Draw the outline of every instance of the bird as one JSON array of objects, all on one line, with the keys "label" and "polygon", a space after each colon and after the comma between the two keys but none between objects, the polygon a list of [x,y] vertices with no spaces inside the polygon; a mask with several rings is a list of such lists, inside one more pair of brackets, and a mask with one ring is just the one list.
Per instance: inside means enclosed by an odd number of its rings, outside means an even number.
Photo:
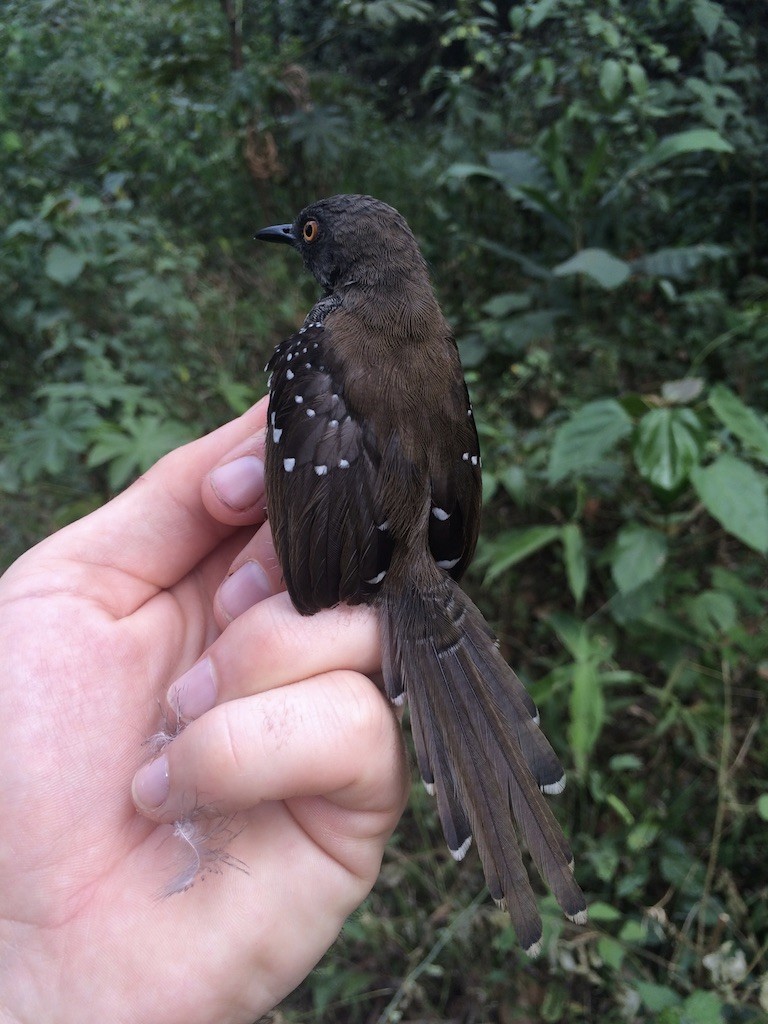
[{"label": "bird", "polygon": [[481,508],[481,458],[474,417],[454,336],[434,293],[426,261],[404,217],[389,204],[367,195],[336,195],[310,203],[290,222],[258,230],[255,239],[286,244],[296,249],[323,292],[296,333],[277,345],[267,365],[269,396],[265,462],[267,514],[286,588],[297,611],[306,616],[340,603],[371,605],[379,615],[385,695],[397,706],[407,701],[416,760],[425,787],[435,796],[439,818],[452,857],[462,861],[474,838],[491,898],[507,910],[521,946],[533,957],[541,950],[542,922],[522,852],[525,847],[568,919],[582,925],[587,919],[586,901],[576,880],[570,847],[544,796],[563,791],[564,770],[540,727],[536,704],[501,654],[492,629],[458,583],[475,552]]}]

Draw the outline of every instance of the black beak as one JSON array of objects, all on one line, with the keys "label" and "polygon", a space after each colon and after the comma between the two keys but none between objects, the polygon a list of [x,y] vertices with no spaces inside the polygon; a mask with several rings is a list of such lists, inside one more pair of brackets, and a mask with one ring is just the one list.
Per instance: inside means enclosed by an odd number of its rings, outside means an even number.
[{"label": "black beak", "polygon": [[267,227],[257,232],[255,236],[257,240],[286,243],[295,246],[297,241],[292,224],[284,224]]}]

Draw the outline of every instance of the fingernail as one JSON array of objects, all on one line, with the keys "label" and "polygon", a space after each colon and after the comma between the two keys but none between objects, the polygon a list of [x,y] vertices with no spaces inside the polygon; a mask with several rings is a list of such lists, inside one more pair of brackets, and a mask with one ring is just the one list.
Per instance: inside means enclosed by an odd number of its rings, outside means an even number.
[{"label": "fingernail", "polygon": [[219,590],[219,600],[221,607],[229,620],[233,619],[252,606],[267,597],[271,596],[272,591],[266,574],[258,562],[249,561],[244,564],[223,582]]},{"label": "fingernail", "polygon": [[264,490],[264,462],[254,455],[243,456],[212,471],[210,477],[212,487],[223,503],[238,511],[247,509],[262,498]]},{"label": "fingernail", "polygon": [[157,808],[167,799],[169,792],[169,768],[167,756],[163,755],[144,766],[134,775],[132,790],[134,802],[139,806],[151,811]]},{"label": "fingernail", "polygon": [[216,699],[216,686],[211,664],[209,658],[204,658],[185,673],[170,686],[167,693],[167,700],[170,707],[180,719],[194,720],[214,706]]}]

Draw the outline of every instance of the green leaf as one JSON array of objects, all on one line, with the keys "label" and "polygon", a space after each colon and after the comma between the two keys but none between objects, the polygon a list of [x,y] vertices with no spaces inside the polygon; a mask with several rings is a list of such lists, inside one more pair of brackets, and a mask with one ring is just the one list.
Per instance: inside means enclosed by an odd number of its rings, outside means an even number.
[{"label": "green leaf", "polygon": [[483,313],[493,318],[503,318],[513,313],[528,309],[531,303],[531,297],[528,293],[515,292],[500,294],[495,296],[483,304],[482,309]]},{"label": "green leaf", "polygon": [[696,595],[686,602],[687,612],[695,628],[704,636],[713,637],[729,632],[735,624],[737,619],[737,613],[735,601],[729,594],[712,590],[708,590]]},{"label": "green leaf", "polygon": [[[626,952],[623,945],[617,940],[610,936],[604,935],[599,937],[597,945],[597,951],[600,958],[606,966],[615,971],[619,971],[623,962]],[[592,920],[592,914],[594,903],[590,907],[590,917]]]},{"label": "green leaf", "polygon": [[519,189],[523,187],[545,187],[549,181],[549,174],[543,162],[537,155],[526,149],[514,149],[501,151],[492,151],[487,154],[488,164],[505,187],[511,189]]},{"label": "green leaf", "polygon": [[627,77],[635,93],[640,96],[645,96],[648,89],[648,81],[644,66],[634,62],[627,65]]},{"label": "green leaf", "polygon": [[585,545],[582,531],[578,524],[572,523],[561,528],[561,540],[563,547],[563,556],[569,588],[577,604],[580,605],[585,593],[588,577],[588,569]]},{"label": "green leaf", "polygon": [[631,523],[622,528],[617,537],[611,567],[613,578],[620,593],[625,594],[636,589],[656,576],[665,563],[667,555],[667,542],[664,535],[653,529],[635,523]]},{"label": "green leaf", "polygon": [[620,920],[622,916],[620,911],[614,907],[602,901],[596,901],[590,904],[589,911],[589,917],[591,922],[608,922]]},{"label": "green leaf", "polygon": [[660,277],[683,281],[689,279],[692,273],[705,261],[721,259],[730,254],[731,250],[723,246],[712,244],[699,244],[700,245],[664,248],[647,254],[632,261],[631,267],[633,272],[651,277]]},{"label": "green leaf", "polygon": [[768,460],[768,422],[754,410],[748,406],[732,391],[723,384],[713,386],[709,396],[709,404],[717,417],[730,432],[748,446],[754,449],[763,457]]},{"label": "green leaf", "polygon": [[723,153],[734,153],[734,147],[716,131],[709,128],[696,128],[663,137],[642,162],[645,168],[657,166],[677,156],[693,152],[709,151]]},{"label": "green leaf", "polygon": [[768,821],[768,794],[762,794],[757,801],[757,810],[759,815],[763,820]]},{"label": "green leaf", "polygon": [[584,476],[585,472],[599,465],[610,450],[632,431],[632,421],[619,403],[612,399],[602,399],[585,404],[565,423],[556,431],[549,459],[548,478],[551,484],[556,484],[567,477]]},{"label": "green leaf", "polygon": [[66,286],[74,282],[81,274],[85,265],[84,257],[79,253],[66,246],[56,243],[49,248],[45,261],[45,273],[52,280],[59,284]]},{"label": "green leaf", "polygon": [[662,408],[649,411],[640,421],[633,449],[634,459],[640,474],[653,485],[667,492],[675,491],[688,477],[692,469],[701,457],[703,432],[701,422],[693,410],[685,408]]},{"label": "green leaf", "polygon": [[638,852],[652,845],[658,836],[661,828],[656,824],[648,821],[642,821],[631,829],[627,836],[627,847],[632,852]]},{"label": "green leaf", "polygon": [[635,986],[637,991],[646,1007],[653,1012],[659,1012],[667,1008],[679,1005],[680,997],[670,987],[649,982],[636,981]]},{"label": "green leaf", "polygon": [[624,83],[624,69],[622,64],[613,58],[609,58],[602,62],[599,81],[600,83],[600,89],[604,97],[609,103],[613,103],[619,96],[622,91]]},{"label": "green leaf", "polygon": [[576,660],[574,664],[570,705],[569,743],[573,752],[576,768],[580,775],[584,774],[589,756],[600,733],[605,717],[605,709],[602,688],[596,659],[591,656]]},{"label": "green leaf", "polygon": [[693,15],[700,29],[706,37],[708,41],[712,39],[724,16],[723,6],[719,3],[716,3],[711,0],[695,0],[693,7]]},{"label": "green leaf", "polygon": [[573,658],[568,736],[577,771],[583,776],[586,771],[588,759],[597,740],[605,720],[605,705],[603,693],[603,680],[599,667],[609,651],[604,637],[592,634],[586,623],[562,612],[556,612],[549,616],[549,622]]},{"label": "green leaf", "polygon": [[618,287],[627,280],[631,272],[631,267],[629,263],[616,257],[606,250],[598,248],[584,248],[570,258],[554,267],[552,272],[557,276],[567,276],[582,273],[589,277],[604,289],[612,290]]},{"label": "green leaf", "polygon": [[121,487],[133,476],[147,469],[167,452],[191,439],[193,428],[177,421],[149,414],[129,418],[119,425],[108,423],[101,425],[94,433],[95,442],[88,456],[87,463],[88,467],[96,467],[105,463],[109,464],[108,477],[110,486],[114,489]]},{"label": "green leaf", "polygon": [[748,546],[763,554],[768,553],[768,500],[765,477],[760,475],[747,463],[727,453],[706,468],[696,467],[691,473],[691,480],[699,497],[709,513],[730,533]]},{"label": "green leaf", "polygon": [[662,399],[671,404],[686,405],[698,398],[704,387],[703,378],[687,377],[677,380],[663,382],[661,389]]},{"label": "green leaf", "polygon": [[680,1010],[680,1024],[722,1024],[723,1019],[722,1010],[724,1005],[715,993],[706,991],[696,991],[686,998]]},{"label": "green leaf", "polygon": [[485,578],[486,583],[491,582],[512,566],[559,538],[561,531],[559,527],[549,526],[534,526],[526,529],[509,531],[497,538],[491,547],[492,564]]}]

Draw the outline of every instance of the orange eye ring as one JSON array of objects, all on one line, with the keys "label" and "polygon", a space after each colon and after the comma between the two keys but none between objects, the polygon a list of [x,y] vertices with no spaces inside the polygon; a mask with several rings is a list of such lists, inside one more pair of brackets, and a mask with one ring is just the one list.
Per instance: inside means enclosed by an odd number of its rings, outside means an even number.
[{"label": "orange eye ring", "polygon": [[313,243],[317,238],[319,234],[319,225],[316,219],[310,219],[303,225],[302,233],[304,241],[308,243]]}]

